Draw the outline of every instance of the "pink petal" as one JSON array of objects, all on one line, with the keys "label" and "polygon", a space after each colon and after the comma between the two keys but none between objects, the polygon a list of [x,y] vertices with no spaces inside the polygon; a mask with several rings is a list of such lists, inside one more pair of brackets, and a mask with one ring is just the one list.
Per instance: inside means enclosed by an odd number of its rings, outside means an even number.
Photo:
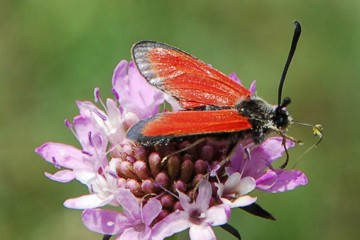
[{"label": "pink petal", "polygon": [[139,116],[141,120],[153,115],[157,113],[159,105],[164,102],[164,94],[154,87],[149,84],[140,74],[132,61],[128,65],[126,61],[121,61],[114,71],[113,80],[113,88],[119,96],[119,102],[120,104],[126,112],[132,112]]},{"label": "pink petal", "polygon": [[229,78],[238,83],[241,84],[241,80],[240,80],[235,72],[229,74]]},{"label": "pink petal", "polygon": [[276,170],[278,177],[276,182],[270,189],[266,190],[266,191],[274,193],[287,191],[292,190],[299,186],[306,185],[308,182],[307,178],[304,173],[298,170],[293,170],[289,171],[285,170]]},{"label": "pink petal", "polygon": [[88,117],[82,116],[78,116],[74,118],[73,123],[75,131],[77,135],[78,140],[82,146],[84,150],[85,150],[93,154],[97,152],[97,154],[106,152],[106,148],[107,146],[108,140],[103,130],[99,124],[95,123],[95,121]]},{"label": "pink petal", "polygon": [[249,88],[250,93],[253,94],[256,92],[256,81],[255,80],[253,81],[252,82]]},{"label": "pink petal", "polygon": [[238,144],[235,149],[234,153],[231,159],[231,165],[226,170],[228,175],[231,175],[235,173],[236,172],[242,172],[243,165],[244,159],[244,149],[241,144]]},{"label": "pink petal", "polygon": [[[279,158],[284,154],[285,150],[284,146],[282,145],[283,139],[282,137],[273,137],[268,139],[258,147],[252,151],[251,156],[252,154],[252,158],[259,159],[265,159],[267,163],[271,163]],[[288,149],[294,146],[293,142],[289,140],[286,140],[286,144],[287,148]]]},{"label": "pink petal", "polygon": [[85,165],[83,161],[83,156],[82,152],[78,149],[72,146],[60,143],[50,142],[48,142],[37,148],[36,148],[35,152],[37,153],[43,158],[50,163],[54,164],[57,167],[63,167],[72,169],[81,167]]},{"label": "pink petal", "polygon": [[164,94],[164,97],[167,102],[171,105],[171,109],[173,112],[178,111],[182,109],[183,109],[180,105],[178,101],[175,98],[168,94]]},{"label": "pink petal", "polygon": [[145,205],[142,210],[143,220],[146,226],[149,226],[152,222],[158,215],[161,211],[162,210],[162,206],[159,200],[155,199],[156,198],[151,198]]},{"label": "pink petal", "polygon": [[128,229],[127,227],[118,239],[121,240],[150,240],[151,238],[151,229],[148,227],[144,227],[146,228],[142,231],[138,231],[141,230],[135,227],[129,227]]},{"label": "pink petal", "polygon": [[118,239],[119,240],[138,240],[142,239],[140,237],[141,232],[137,231],[132,227],[128,227],[127,229],[126,227],[124,231]]},{"label": "pink petal", "polygon": [[65,183],[69,182],[75,179],[75,176],[73,171],[69,170],[62,170],[60,171],[55,172],[57,173],[52,174],[45,172],[45,176],[54,181]]},{"label": "pink petal", "polygon": [[194,225],[192,225],[189,231],[190,239],[193,240],[216,240],[216,237],[214,232],[210,226]]},{"label": "pink petal", "polygon": [[266,172],[266,173],[256,180],[256,187],[262,190],[266,191],[266,190],[271,188],[275,183],[277,181],[278,175],[277,173],[270,169],[269,168]]},{"label": "pink petal", "polygon": [[206,218],[205,222],[209,224],[210,225],[215,226],[222,225],[228,222],[230,215],[230,208],[229,206],[225,204],[220,204],[222,205],[217,205],[210,208],[206,211]]},{"label": "pink petal", "polygon": [[83,115],[83,116],[80,115],[73,118],[73,124],[77,137],[77,138],[81,145],[84,149],[88,149],[90,144],[89,143],[89,132],[92,132],[93,128],[91,120],[89,117]]},{"label": "pink petal", "polygon": [[120,213],[108,210],[98,209],[87,209],[83,211],[82,218],[84,224],[89,230],[103,234],[112,235],[116,235],[121,233],[126,227],[126,222],[127,218]]},{"label": "pink petal", "polygon": [[141,217],[141,213],[140,204],[137,198],[127,189],[118,189],[118,191],[116,195],[117,200],[118,200],[122,207],[125,215],[130,219],[135,221],[139,219]]},{"label": "pink petal", "polygon": [[190,203],[190,198],[185,194],[179,191],[178,190],[179,200],[181,205],[184,210],[187,211],[189,210],[191,204]]},{"label": "pink petal", "polygon": [[97,107],[96,105],[89,101],[77,101],[76,103],[77,105],[81,116],[89,118],[92,116],[90,115],[96,113],[99,115],[104,117],[105,116],[106,116],[105,112],[104,112]]},{"label": "pink petal", "polygon": [[68,208],[77,209],[84,209],[100,207],[105,205],[110,202],[113,198],[113,194],[108,197],[104,199],[100,198],[98,195],[94,194],[90,194],[88,195],[84,195],[77,198],[75,198],[69,199],[64,202],[64,206]]},{"label": "pink petal", "polygon": [[167,237],[171,236],[176,233],[183,231],[188,228],[192,225],[190,221],[188,219],[188,215],[183,211],[178,211],[169,215],[164,219],[158,223],[153,226],[152,231],[152,239],[155,240],[162,240]]},{"label": "pink petal", "polygon": [[113,76],[112,79],[112,84],[114,89],[117,90],[122,88],[122,84],[123,84],[122,80],[127,76],[127,72],[128,62],[125,60],[121,60],[114,70]]},{"label": "pink petal", "polygon": [[199,192],[197,198],[196,197],[195,207],[199,209],[199,211],[204,212],[208,209],[210,200],[212,195],[212,189],[211,185],[208,181],[204,180],[202,180],[199,185],[198,192]]}]

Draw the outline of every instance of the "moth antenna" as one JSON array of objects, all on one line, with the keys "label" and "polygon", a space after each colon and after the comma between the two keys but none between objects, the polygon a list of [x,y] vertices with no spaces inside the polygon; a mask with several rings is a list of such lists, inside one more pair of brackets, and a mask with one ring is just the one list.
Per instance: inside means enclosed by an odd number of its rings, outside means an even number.
[{"label": "moth antenna", "polygon": [[320,137],[318,138],[320,139],[316,142],[300,155],[295,162],[292,168],[294,169],[297,165],[300,159],[302,158],[309,152],[313,149],[317,147],[319,145],[323,138],[323,130],[324,130],[321,124],[316,124],[314,125],[306,123],[294,122],[296,124],[304,126],[312,127],[313,132],[314,136]]},{"label": "moth antenna", "polygon": [[278,108],[280,108],[284,107],[282,103],[281,105],[282,95],[283,86],[284,84],[286,75],[292,59],[294,55],[299,38],[301,34],[301,25],[298,21],[294,20],[295,28],[291,45],[287,60],[286,61],[284,69],[282,73],[279,85],[278,94]]}]

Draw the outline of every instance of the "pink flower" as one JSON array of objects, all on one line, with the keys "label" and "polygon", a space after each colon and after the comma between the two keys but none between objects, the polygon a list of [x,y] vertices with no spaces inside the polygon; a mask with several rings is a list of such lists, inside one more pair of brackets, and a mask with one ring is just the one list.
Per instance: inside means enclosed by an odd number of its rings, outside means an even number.
[{"label": "pink flower", "polygon": [[[106,105],[101,101],[99,90],[95,88],[95,100],[100,102],[104,108],[104,112],[92,103],[88,101],[76,101],[80,114],[74,118],[72,124],[66,120],[66,125],[74,134],[81,145],[81,149],[65,144],[52,142],[48,142],[39,147],[35,150],[40,156],[60,170],[53,174],[45,173],[46,176],[52,180],[65,183],[76,179],[88,187],[90,194],[75,198],[69,199],[64,203],[66,207],[82,209],[99,207],[107,204],[114,205],[118,205],[114,199],[115,194],[119,188],[123,186],[116,172],[116,161],[107,155],[115,150],[118,151],[123,143],[126,143],[125,136],[128,127],[135,122],[142,118],[158,112],[159,105],[163,103],[164,99],[161,92],[150,86],[141,88],[139,86],[147,85],[146,82],[136,70],[132,62],[130,63],[129,70],[127,61],[122,61],[115,70],[113,82],[115,95],[117,98],[117,91],[121,93],[121,97],[117,99],[124,105],[121,109],[114,99],[106,99]],[[149,104],[144,107],[144,103]]]},{"label": "pink flower", "polygon": [[[242,177],[253,177],[256,181],[256,187],[261,190],[274,193],[291,190],[299,186],[307,184],[307,179],[304,173],[298,170],[274,169],[272,163],[281,157],[285,151],[283,144],[282,146],[283,138],[281,137],[273,137],[268,139],[261,144],[253,146],[245,147],[241,145],[238,146],[234,155],[231,161],[231,165],[227,169],[227,173],[230,175],[236,172],[242,173]],[[287,139],[286,144],[287,149],[292,148],[295,144]]]},{"label": "pink flower", "polygon": [[123,210],[124,214],[114,211],[99,209],[88,209],[84,211],[82,216],[84,225],[92,231],[108,235],[118,235],[116,239],[129,240],[145,240],[152,239],[153,232],[152,231],[152,224],[154,220],[159,214],[162,208],[161,202],[154,198],[151,198],[143,207],[141,202],[128,190],[123,189],[119,189],[117,196],[117,198]]},{"label": "pink flower", "polygon": [[[273,137],[260,144],[246,142],[240,139],[234,155],[230,162],[225,162],[229,141],[207,140],[182,152],[181,151],[198,139],[186,141],[174,141],[167,145],[151,146],[142,146],[125,138],[128,128],[140,120],[159,113],[159,106],[166,101],[171,104],[173,111],[180,108],[176,101],[148,84],[135,67],[133,62],[121,61],[116,68],[112,79],[114,99],[110,98],[103,102],[100,96],[99,89],[95,88],[95,100],[100,106],[89,101],[76,101],[80,113],[73,118],[73,122],[65,121],[67,128],[71,130],[81,145],[77,147],[61,143],[51,142],[44,143],[34,151],[57,169],[54,174],[44,173],[49,179],[63,183],[77,180],[86,186],[90,193],[65,200],[64,205],[69,208],[84,209],[82,217],[84,225],[92,231],[106,235],[114,235],[118,239],[131,239],[160,240],[189,228],[190,239],[216,239],[212,226],[228,225],[231,208],[241,208],[256,215],[273,219],[273,217],[254,202],[258,199],[249,195],[255,188],[272,193],[287,191],[307,183],[306,175],[297,170],[276,169],[273,163],[285,153],[281,137]],[[255,95],[256,87],[255,80],[250,87],[250,92]],[[180,150],[181,154],[173,154],[165,162],[163,157]],[[230,74],[231,78],[240,84],[240,79],[234,74]],[[294,146],[293,142],[287,141],[285,146],[289,149]],[[106,206],[111,206],[115,210],[101,209]]]},{"label": "pink flower", "polygon": [[113,92],[118,96],[118,100],[124,111],[125,116],[129,114],[129,118],[132,118],[133,123],[156,114],[159,110],[158,106],[164,102],[164,94],[160,91],[146,82],[146,80],[140,75],[132,60],[129,64],[126,60],[122,60],[117,66],[114,71],[112,82],[113,86]]},{"label": "pink flower", "polygon": [[255,189],[256,185],[255,179],[251,177],[246,177],[242,178],[241,173],[236,172],[230,175],[225,184],[215,183],[218,189],[217,194],[221,199],[223,203],[228,205],[232,208],[241,207],[249,205],[255,202],[257,199],[256,197],[252,197],[245,195]]},{"label": "pink flower", "polygon": [[199,185],[199,192],[195,201],[190,204],[190,198],[185,194],[179,191],[178,192],[182,209],[171,214],[154,226],[154,228],[158,235],[153,236],[154,240],[159,240],[177,233],[190,228],[189,235],[192,240],[198,240],[217,239],[211,227],[225,224],[229,220],[230,214],[230,208],[225,204],[218,205],[210,207],[209,205],[212,195],[212,189],[211,185],[208,181],[204,180]]}]

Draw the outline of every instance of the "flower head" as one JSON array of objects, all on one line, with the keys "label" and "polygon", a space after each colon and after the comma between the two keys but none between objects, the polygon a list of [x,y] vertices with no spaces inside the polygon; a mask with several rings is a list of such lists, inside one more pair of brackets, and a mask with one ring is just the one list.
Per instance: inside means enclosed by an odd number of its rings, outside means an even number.
[{"label": "flower head", "polygon": [[[230,161],[226,160],[230,155],[230,139],[221,140],[208,139],[194,146],[193,143],[198,139],[175,140],[166,145],[144,146],[126,139],[126,132],[134,123],[158,113],[165,100],[170,103],[173,111],[180,109],[176,101],[148,84],[135,67],[133,62],[120,61],[114,72],[112,83],[114,97],[102,102],[99,89],[95,88],[95,104],[89,101],[78,101],[79,115],[75,116],[72,122],[66,120],[65,124],[69,130],[73,132],[79,143],[78,147],[56,142],[47,142],[34,150],[48,162],[54,165],[58,171],[53,174],[44,173],[49,179],[64,183],[76,180],[85,185],[90,193],[66,200],[64,204],[67,208],[83,209],[83,224],[92,231],[107,235],[114,235],[119,239],[162,239],[189,228],[190,239],[217,239],[211,227],[227,224],[232,208],[241,208],[254,204],[257,198],[249,195],[255,188],[272,193],[287,191],[307,183],[306,175],[297,170],[278,169],[272,164],[284,154],[283,138],[270,138],[259,145],[240,138]],[[250,88],[251,94],[255,94],[256,85],[254,81]],[[239,78],[233,73],[230,78],[240,84]],[[286,140],[286,149],[292,148],[294,144]],[[112,206],[114,210],[102,209],[106,206]]]},{"label": "flower head", "polygon": [[99,209],[86,209],[83,213],[83,222],[90,230],[107,235],[119,235],[118,239],[141,240],[147,240],[152,238],[152,224],[154,220],[159,214],[162,208],[160,201],[152,197],[147,203],[142,206],[142,204],[129,190],[123,189],[119,189],[117,195],[117,200],[122,208],[124,213],[121,213],[109,210]]}]

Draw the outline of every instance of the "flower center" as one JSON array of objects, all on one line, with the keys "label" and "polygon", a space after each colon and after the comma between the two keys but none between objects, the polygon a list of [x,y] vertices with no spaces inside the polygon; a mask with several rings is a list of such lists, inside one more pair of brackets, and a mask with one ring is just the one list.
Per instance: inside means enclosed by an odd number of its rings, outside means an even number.
[{"label": "flower center", "polygon": [[189,220],[194,224],[201,225],[201,224],[205,218],[205,214],[201,212],[197,209],[193,209],[195,210],[192,210],[190,214],[189,213],[190,218]]}]

